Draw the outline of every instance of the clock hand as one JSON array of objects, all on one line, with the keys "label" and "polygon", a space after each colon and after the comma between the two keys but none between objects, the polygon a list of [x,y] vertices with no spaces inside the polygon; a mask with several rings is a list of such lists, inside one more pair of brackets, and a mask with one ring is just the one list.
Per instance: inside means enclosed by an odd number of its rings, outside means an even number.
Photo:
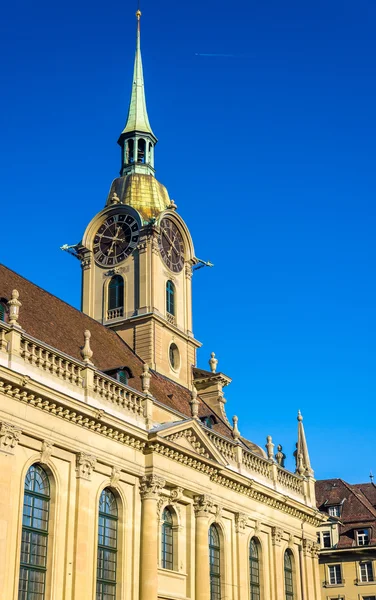
[{"label": "clock hand", "polygon": [[170,238],[164,229],[162,229],[162,233],[166,238],[171,245],[172,243],[172,242]]}]

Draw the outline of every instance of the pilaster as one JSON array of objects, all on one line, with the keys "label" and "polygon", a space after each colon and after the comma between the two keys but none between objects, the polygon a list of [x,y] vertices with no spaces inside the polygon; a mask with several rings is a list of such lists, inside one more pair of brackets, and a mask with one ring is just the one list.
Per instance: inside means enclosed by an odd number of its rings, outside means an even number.
[{"label": "pilaster", "polygon": [[206,495],[200,495],[194,497],[194,508],[196,520],[195,545],[195,600],[210,600],[210,582],[209,559],[209,553],[208,534],[210,510],[213,506],[213,501],[211,497]]},{"label": "pilaster", "polygon": [[96,544],[94,537],[97,509],[91,487],[91,477],[96,464],[96,458],[92,455],[83,452],[79,452],[76,457],[76,488],[75,519],[74,561],[75,567],[73,570],[73,598],[81,598],[85,593],[89,598],[91,593],[90,586],[91,582],[95,581],[95,574],[94,555]]},{"label": "pilaster", "polygon": [[140,600],[157,600],[158,596],[158,514],[157,505],[160,494],[165,484],[165,480],[155,475],[143,476],[140,483],[140,493],[142,502],[141,517],[141,542],[140,565]]}]

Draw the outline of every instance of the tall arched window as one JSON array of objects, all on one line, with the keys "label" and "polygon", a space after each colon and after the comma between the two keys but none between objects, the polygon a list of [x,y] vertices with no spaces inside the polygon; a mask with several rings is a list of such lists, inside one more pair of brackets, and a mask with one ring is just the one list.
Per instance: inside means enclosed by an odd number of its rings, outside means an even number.
[{"label": "tall arched window", "polygon": [[161,539],[161,564],[162,568],[169,569],[173,570],[173,556],[174,552],[173,535],[173,520],[172,515],[170,509],[166,507],[163,512],[162,518],[163,520],[162,524]]},{"label": "tall arched window", "polygon": [[50,488],[48,475],[40,465],[36,464],[30,467],[25,477],[22,529],[19,587],[18,600],[44,600],[46,581],[48,534],[50,495]]},{"label": "tall arched window", "polygon": [[172,281],[168,280],[166,284],[166,312],[171,315],[175,316],[175,287]]},{"label": "tall arched window", "polygon": [[220,557],[220,539],[218,530],[215,524],[211,524],[209,531],[209,556],[210,578],[210,600],[220,600],[221,596],[221,580]]},{"label": "tall arched window", "polygon": [[250,600],[260,600],[260,570],[259,555],[258,544],[253,537],[250,542],[249,551],[249,560],[250,582]]},{"label": "tall arched window", "polygon": [[141,138],[141,139],[138,140],[138,149],[137,162],[140,163],[145,163],[145,140]]},{"label": "tall arched window", "polygon": [[284,570],[285,592],[285,596],[286,600],[293,600],[294,598],[293,574],[293,569],[292,556],[290,551],[286,549],[284,556]]},{"label": "tall arched window", "polygon": [[107,488],[102,491],[100,498],[99,507],[98,542],[97,573],[96,600],[115,600],[116,596],[116,577],[117,555],[118,517],[117,501],[114,495],[110,489]]},{"label": "tall arched window", "polygon": [[120,275],[116,275],[111,278],[108,288],[108,309],[107,318],[109,319],[123,316],[124,298],[124,280]]},{"label": "tall arched window", "polygon": [[134,163],[134,141],[135,140],[132,139],[128,140],[126,148],[126,163],[129,164]]}]

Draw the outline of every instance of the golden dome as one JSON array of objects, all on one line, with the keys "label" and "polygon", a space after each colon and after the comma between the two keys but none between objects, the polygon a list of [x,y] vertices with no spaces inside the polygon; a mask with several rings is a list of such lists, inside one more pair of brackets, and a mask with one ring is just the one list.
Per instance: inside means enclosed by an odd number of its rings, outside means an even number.
[{"label": "golden dome", "polygon": [[[167,189],[151,175],[138,173],[134,173],[115,179],[112,183],[106,205],[109,205],[118,202],[132,207],[140,213],[145,223],[151,219],[156,217],[163,211],[170,206],[171,202]],[[116,195],[114,200],[114,193]]]}]

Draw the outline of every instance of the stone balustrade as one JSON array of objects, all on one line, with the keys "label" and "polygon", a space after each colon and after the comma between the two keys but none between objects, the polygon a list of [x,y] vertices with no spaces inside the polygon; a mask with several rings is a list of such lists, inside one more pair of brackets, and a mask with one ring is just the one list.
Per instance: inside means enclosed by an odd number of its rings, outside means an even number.
[{"label": "stone balustrade", "polygon": [[[115,380],[97,369],[92,365],[72,358],[25,333],[22,329],[13,327],[7,323],[0,321],[0,352],[8,354],[10,360],[15,357],[22,360],[32,368],[40,369],[48,375],[64,381],[76,387],[79,392],[109,403],[117,409],[141,418],[145,416],[145,409],[146,403],[152,401],[151,397]],[[243,444],[236,441],[230,440],[211,430],[204,429],[206,434],[217,449],[228,461],[229,465],[238,467],[244,475],[256,480],[260,477],[265,483],[303,498],[305,494],[305,478],[290,472],[276,464],[274,461],[257,455],[244,448]],[[29,374],[26,369],[24,374]]]}]

